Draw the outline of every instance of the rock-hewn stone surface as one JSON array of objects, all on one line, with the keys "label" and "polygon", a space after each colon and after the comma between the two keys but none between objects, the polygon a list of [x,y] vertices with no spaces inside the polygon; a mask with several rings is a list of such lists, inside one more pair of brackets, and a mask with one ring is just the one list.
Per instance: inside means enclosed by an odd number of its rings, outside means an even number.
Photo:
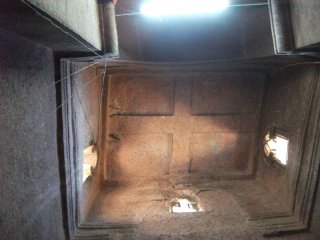
[{"label": "rock-hewn stone surface", "polygon": [[[174,239],[203,240],[210,239],[214,240],[227,239],[239,239],[243,240],[252,239],[252,240],[265,239],[262,234],[264,230],[247,221],[254,214],[271,211],[281,211],[282,206],[260,183],[254,180],[240,181],[227,181],[207,182],[203,184],[193,184],[189,182],[186,184],[177,184],[177,182],[163,178],[161,181],[138,182],[125,182],[111,183],[107,184],[98,197],[96,202],[87,220],[98,223],[131,224],[135,227],[131,229],[121,230],[124,232],[118,236],[109,231],[113,239]],[[186,198],[196,202],[201,211],[192,213],[169,213],[169,202],[176,198]],[[268,239],[280,240],[291,239],[291,240],[306,239],[314,239],[314,235],[304,233],[302,234],[273,237]]]},{"label": "rock-hewn stone surface", "polygon": [[37,0],[27,0],[31,3],[55,19],[62,24],[70,29],[98,49],[101,50],[102,45],[101,40],[98,11],[98,6],[96,1],[91,1],[89,2],[85,0],[67,0],[59,1],[51,0],[47,1]]},{"label": "rock-hewn stone surface", "polygon": [[261,105],[265,76],[259,73],[241,72],[230,72],[224,73],[216,72],[190,73],[178,72],[174,74],[162,73],[135,74],[118,74],[110,75],[109,86],[107,129],[108,135],[106,148],[108,148],[107,173],[111,178],[132,177],[151,177],[168,174],[190,174],[208,175],[216,177],[246,176],[252,174],[253,154],[256,150],[254,144],[257,127],[259,111]]},{"label": "rock-hewn stone surface", "polygon": [[292,17],[291,17],[293,25],[293,29],[295,40],[296,46],[297,48],[304,47],[309,46],[307,45],[315,44],[320,42],[320,35],[319,24],[320,18],[319,14],[320,6],[320,2],[317,0],[310,0],[306,1],[296,0],[289,0],[290,4]]},{"label": "rock-hewn stone surface", "polygon": [[54,76],[52,51],[44,47],[18,37],[1,30],[0,35],[0,67],[0,161],[1,165],[0,172],[0,238],[8,240],[30,239],[50,239],[59,240],[65,238],[64,234],[61,204],[61,199],[56,140],[56,114],[49,114],[56,108],[55,87],[46,88],[48,85],[54,83]]}]

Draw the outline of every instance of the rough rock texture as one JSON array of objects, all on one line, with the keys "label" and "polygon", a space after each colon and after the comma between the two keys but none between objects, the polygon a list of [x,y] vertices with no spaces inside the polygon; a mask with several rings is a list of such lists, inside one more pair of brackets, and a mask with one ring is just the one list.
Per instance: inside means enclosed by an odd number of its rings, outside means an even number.
[{"label": "rough rock texture", "polygon": [[258,175],[269,189],[269,190],[275,194],[286,204],[290,204],[290,194],[292,193],[293,189],[294,168],[299,162],[299,153],[301,146],[300,140],[302,133],[303,126],[306,116],[307,105],[310,97],[310,88],[312,88],[312,82],[314,78],[315,71],[313,66],[306,66],[302,67],[290,68],[281,72],[277,78],[271,80],[269,85],[265,111],[263,118],[263,129],[261,135],[265,135],[271,126],[286,130],[283,135],[289,139],[289,147],[287,168],[284,170],[275,169],[267,165],[264,160],[264,154],[260,155],[260,159]]},{"label": "rough rock texture", "polygon": [[[145,182],[111,182],[105,186],[92,209],[91,214],[87,220],[93,222],[101,224],[106,223],[110,224],[133,225],[131,229],[123,230],[123,234],[119,236],[113,235],[113,239],[210,239],[264,239],[262,233],[262,229],[248,221],[250,217],[258,212],[281,211],[282,206],[261,184],[254,180],[242,181],[229,181],[215,182],[178,184],[176,180],[162,179],[161,180]],[[196,202],[201,211],[193,213],[169,213],[169,202],[176,198],[185,198]],[[312,235],[303,234],[293,236],[279,237],[274,237],[270,239],[314,239]]]},{"label": "rough rock texture", "polygon": [[319,43],[320,41],[320,35],[319,24],[320,18],[319,14],[320,8],[320,2],[317,0],[310,0],[306,1],[296,0],[289,0],[290,4],[292,17],[291,16],[292,21],[296,47],[298,48],[305,47],[309,45]]},{"label": "rough rock texture", "polygon": [[52,0],[48,1],[34,0],[27,0],[31,3],[55,19],[62,24],[70,29],[98,49],[101,50],[102,46],[101,40],[98,10],[98,6],[96,1],[78,0],[68,0],[58,1]]},{"label": "rough rock texture", "polygon": [[[98,128],[101,127],[101,121],[99,122],[101,90],[102,85],[103,73],[96,71],[96,67],[91,67],[74,75],[66,80],[71,82],[73,86],[73,96],[71,100],[74,111],[74,120],[73,124],[76,134],[75,143],[77,163],[77,184],[84,187],[79,189],[79,197],[83,211],[80,216],[85,215],[86,209],[89,204],[90,207],[90,203],[95,198],[99,187],[98,180],[93,180],[93,176],[90,176],[84,184],[83,183],[83,167],[84,149],[93,144],[98,144],[97,149],[99,146]],[[88,64],[78,63],[74,67],[75,71],[79,71],[83,68],[88,67]],[[98,169],[95,169],[93,173],[96,176]]]},{"label": "rough rock texture", "polygon": [[62,216],[60,187],[57,152],[56,133],[56,115],[51,113],[56,108],[55,89],[53,84],[49,89],[47,86],[54,83],[54,76],[52,51],[44,47],[18,37],[1,30],[0,35],[0,67],[0,159],[1,164],[0,173],[0,238],[8,240],[25,239],[64,239],[63,221]]},{"label": "rough rock texture", "polygon": [[30,40],[34,41],[43,45],[49,48],[54,52],[60,52],[72,54],[72,52],[77,52],[79,56],[79,54],[87,54],[91,50],[85,47],[86,46],[93,49],[95,48],[87,42],[84,47],[84,45],[80,43],[70,36],[66,34],[58,28],[50,23],[48,20],[36,14],[36,12],[25,4],[20,0],[2,0],[0,3],[0,24],[2,28],[20,35]]},{"label": "rough rock texture", "polygon": [[106,167],[108,176],[112,178],[131,178],[151,177],[168,174],[189,174],[208,175],[216,177],[230,177],[251,175],[255,149],[254,143],[264,84],[265,75],[258,73],[242,72],[212,73],[205,72],[201,73],[177,71],[174,75],[170,73],[126,74],[114,74],[109,77],[109,87],[107,129],[108,135],[106,147],[108,150]]},{"label": "rough rock texture", "polygon": [[320,196],[320,184],[318,184],[317,192],[315,196],[315,202],[314,200],[315,205],[313,209],[313,214],[311,218],[312,222],[311,223],[310,229],[312,233],[316,236],[316,239],[320,239],[320,227],[319,229],[320,223],[320,200],[319,202]]},{"label": "rough rock texture", "polygon": [[[116,225],[120,228],[135,225],[125,230],[119,239],[246,239],[263,239],[262,230],[253,226],[259,224],[261,219],[269,219],[272,226],[277,224],[276,218],[283,219],[290,214],[287,209],[290,204],[282,199],[279,192],[284,195],[286,189],[278,190],[283,185],[275,183],[273,188],[264,183],[269,189],[255,180],[247,181],[234,180],[229,184],[212,182],[212,179],[205,179],[203,172],[214,170],[215,165],[206,166],[206,160],[199,164],[202,168],[201,177],[192,175],[195,163],[200,159],[194,158],[187,178],[181,175],[175,175],[177,182],[172,181],[172,172],[183,174],[175,169],[175,164],[179,163],[174,158],[170,159],[169,148],[166,142],[170,142],[170,136],[166,136],[166,131],[176,134],[177,129],[186,134],[189,129],[193,132],[217,131],[225,131],[223,127],[230,126],[224,121],[218,122],[212,127],[208,122],[197,120],[195,126],[190,125],[186,127],[186,123],[201,114],[208,115],[216,113],[238,113],[230,116],[233,128],[227,128],[230,132],[238,127],[235,115],[239,114],[239,109],[247,114],[254,111],[253,103],[257,104],[257,100],[247,100],[258,92],[253,82],[249,85],[241,81],[239,73],[237,79],[246,90],[253,88],[248,94],[238,85],[230,87],[227,79],[223,77],[224,83],[220,89],[218,82],[209,82],[220,74],[196,76],[191,73],[179,76],[176,72],[173,76],[157,74],[138,74],[134,77],[122,72],[119,76],[111,75],[109,79],[108,126],[107,144],[110,151],[106,156],[116,156],[112,161],[107,162],[106,168],[113,171],[106,185],[96,200],[87,219],[87,223]],[[296,67],[297,72],[273,79],[267,83],[270,89],[269,96],[275,103],[271,107],[267,104],[265,118],[266,122],[276,119],[293,123],[291,134],[300,129],[298,122],[302,121],[301,110],[306,109],[303,105],[307,99],[304,94],[309,85],[303,68]],[[191,214],[169,214],[169,202],[176,197],[195,199],[204,211]],[[276,239],[314,239],[315,235],[304,233],[298,234],[274,238]],[[191,139],[179,134],[173,145],[180,142],[181,148],[191,146],[182,139]],[[168,118],[180,117],[177,123],[170,123]],[[290,161],[295,161],[296,153],[290,151]],[[203,138],[198,146],[205,146],[209,141]],[[193,78],[192,91],[189,87],[189,78]],[[185,155],[179,158],[185,161],[191,155]],[[241,153],[240,149],[234,149],[229,152]],[[223,167],[228,165],[227,158],[220,157],[225,160]],[[255,125],[247,122],[242,127]],[[214,156],[218,149],[212,147]],[[161,176],[171,173],[167,179]],[[222,144],[221,149],[231,144]],[[200,149],[199,155],[207,151]],[[155,177],[157,181],[152,181],[149,177]],[[188,164],[183,164],[185,171]],[[169,78],[176,82],[171,84]],[[277,111],[284,108],[288,111]],[[244,106],[237,108],[242,102]],[[200,185],[193,181],[201,181]],[[214,157],[208,157],[214,162]],[[113,144],[118,147],[109,147]],[[314,222],[312,229],[316,228]],[[288,117],[291,113],[295,116]],[[268,225],[262,225],[267,229]]]}]

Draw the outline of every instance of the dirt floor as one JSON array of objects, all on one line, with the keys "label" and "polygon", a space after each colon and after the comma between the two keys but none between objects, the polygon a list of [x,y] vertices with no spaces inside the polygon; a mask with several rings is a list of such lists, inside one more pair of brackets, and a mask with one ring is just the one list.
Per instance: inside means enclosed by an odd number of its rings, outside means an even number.
[{"label": "dirt floor", "polygon": [[[88,222],[101,225],[108,224],[122,226],[130,226],[130,232],[129,239],[263,239],[262,235],[263,229],[255,225],[253,219],[258,215],[273,213],[277,214],[285,212],[285,208],[269,193],[265,187],[255,180],[215,181],[207,183],[179,183],[176,181],[163,179],[158,181],[124,182],[110,182],[106,184],[103,190],[98,197],[88,217]],[[177,199],[187,199],[196,204],[199,212],[175,213],[170,212],[170,203]],[[294,239],[314,239],[306,235],[301,235],[301,238],[296,235]],[[275,239],[287,239],[287,237],[281,237]]]}]

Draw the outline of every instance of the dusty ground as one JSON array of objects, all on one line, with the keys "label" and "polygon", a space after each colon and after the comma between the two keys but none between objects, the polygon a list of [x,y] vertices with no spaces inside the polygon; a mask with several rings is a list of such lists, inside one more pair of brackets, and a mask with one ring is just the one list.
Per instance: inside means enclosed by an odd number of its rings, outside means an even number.
[{"label": "dusty ground", "polygon": [[[129,233],[124,239],[239,239],[263,239],[262,230],[249,219],[253,216],[267,212],[281,212],[284,208],[261,184],[253,180],[231,181],[214,182],[203,184],[180,184],[170,181],[157,181],[129,183],[108,183],[97,199],[92,209],[88,221],[103,224],[114,224],[125,225],[129,224],[134,226]],[[170,201],[176,198],[189,198],[198,203],[198,207],[203,211],[191,213],[172,213],[169,211]],[[308,235],[303,234],[286,237],[279,237],[273,239],[315,239]],[[115,239],[123,239],[120,234],[118,237],[114,235]]]}]

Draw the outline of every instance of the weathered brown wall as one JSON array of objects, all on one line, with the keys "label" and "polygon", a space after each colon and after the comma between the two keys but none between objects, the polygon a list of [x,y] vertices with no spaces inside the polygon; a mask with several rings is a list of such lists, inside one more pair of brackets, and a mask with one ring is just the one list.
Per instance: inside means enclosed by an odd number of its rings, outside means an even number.
[{"label": "weathered brown wall", "polygon": [[[307,115],[309,109],[308,107],[312,96],[310,94],[316,74],[315,66],[308,65],[285,68],[268,82],[266,104],[264,109],[262,134],[265,134],[268,128],[274,126],[284,130],[281,134],[289,138],[288,161],[286,168],[279,168],[268,165],[264,159],[264,154],[262,149],[259,158],[258,177],[267,188],[276,196],[280,199],[285,206],[292,207],[292,197],[294,193],[294,189],[297,178],[297,168],[300,164],[301,152],[303,151],[302,147]],[[262,137],[260,143],[262,146]]]},{"label": "weathered brown wall", "polygon": [[47,48],[0,29],[0,36],[0,159],[1,166],[0,171],[0,239],[16,239],[64,239],[60,186],[56,136],[56,113],[50,114],[56,107],[55,87],[46,88],[47,86],[54,83],[54,68],[52,51]]},{"label": "weathered brown wall", "polygon": [[264,74],[238,72],[222,73],[207,73],[199,74],[191,72],[187,73],[173,74],[166,73],[158,74],[126,74],[112,75],[109,80],[108,123],[108,156],[107,169],[110,177],[154,177],[169,174],[186,174],[191,173],[199,176],[224,177],[247,176],[253,174],[253,163],[255,152],[255,137],[264,84]]}]

